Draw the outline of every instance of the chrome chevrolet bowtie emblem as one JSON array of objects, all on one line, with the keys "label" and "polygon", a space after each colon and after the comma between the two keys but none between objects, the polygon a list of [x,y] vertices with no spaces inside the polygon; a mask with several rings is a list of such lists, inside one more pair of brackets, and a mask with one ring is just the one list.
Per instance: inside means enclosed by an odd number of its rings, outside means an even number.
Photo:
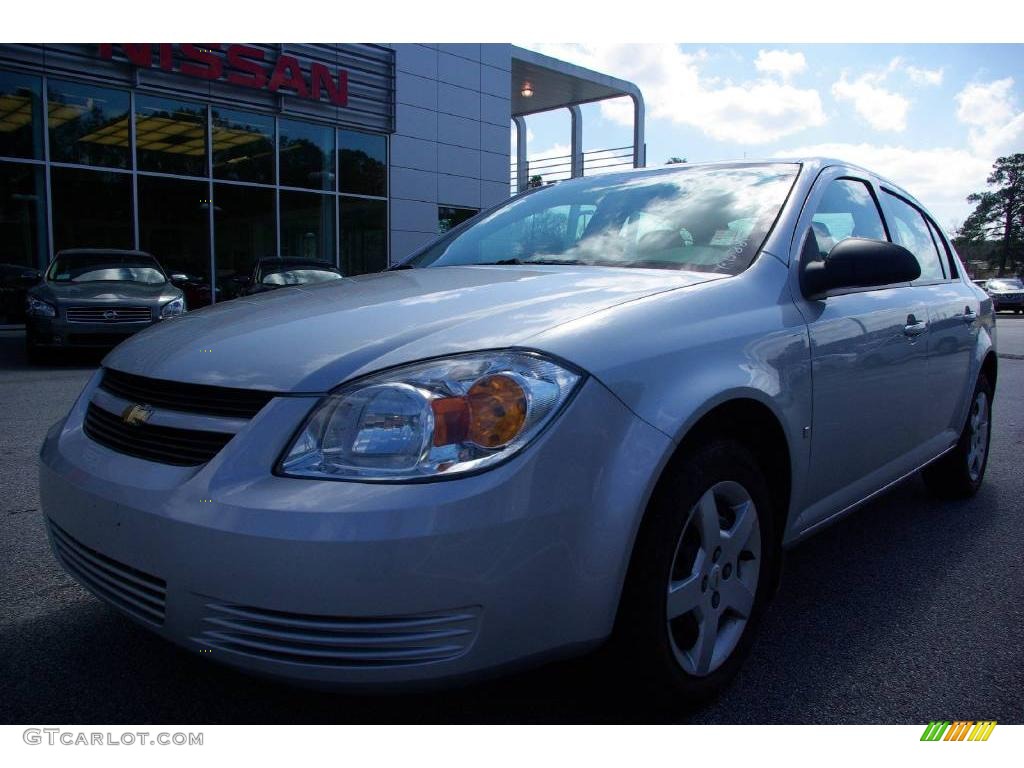
[{"label": "chrome chevrolet bowtie emblem", "polygon": [[106,320],[113,320],[118,318],[118,313],[113,310],[108,310],[103,313],[103,318]]},{"label": "chrome chevrolet bowtie emblem", "polygon": [[138,404],[133,404],[125,409],[122,413],[122,419],[125,424],[132,426],[140,425],[148,421],[154,411],[149,406]]}]

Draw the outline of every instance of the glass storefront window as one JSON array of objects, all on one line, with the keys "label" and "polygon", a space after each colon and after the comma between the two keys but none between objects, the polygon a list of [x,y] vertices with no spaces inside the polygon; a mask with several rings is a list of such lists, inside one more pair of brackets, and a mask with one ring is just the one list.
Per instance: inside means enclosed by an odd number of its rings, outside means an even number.
[{"label": "glass storefront window", "polygon": [[294,258],[315,259],[335,264],[335,196],[308,192],[280,191],[281,258]]},{"label": "glass storefront window", "polygon": [[271,189],[217,183],[214,187],[214,234],[216,265],[217,302],[241,296],[256,260],[276,256],[277,250],[275,223],[275,191]]},{"label": "glass storefront window", "polygon": [[46,236],[44,169],[39,165],[5,162],[0,162],[0,262],[38,268],[46,264]]},{"label": "glass storefront window", "polygon": [[50,159],[54,161],[90,165],[124,168],[130,167],[130,98],[128,92],[75,83],[49,80],[47,88]]},{"label": "glass storefront window", "polygon": [[341,271],[345,276],[380,271],[387,267],[387,202],[383,201],[341,197],[339,201],[340,207],[341,250]]},{"label": "glass storefront window", "polygon": [[206,144],[206,107],[198,104],[140,95],[136,99],[136,147],[139,170],[184,175],[207,176]]},{"label": "glass storefront window", "polygon": [[326,126],[281,119],[279,123],[280,139],[280,185],[285,186],[329,190],[335,190],[334,155],[334,129]]},{"label": "glass storefront window", "polygon": [[213,174],[216,179],[274,184],[274,117],[232,110],[217,109],[212,112]]},{"label": "glass storefront window", "polygon": [[98,247],[128,249],[133,247],[132,187],[130,174],[54,167],[51,171],[51,189],[54,247],[55,252],[65,249]]},{"label": "glass storefront window", "polygon": [[339,187],[342,192],[357,194],[380,196],[386,195],[386,158],[387,150],[386,137],[347,130],[340,130],[338,134],[339,148]]},{"label": "glass storefront window", "polygon": [[37,159],[43,159],[42,121],[41,114],[41,78],[12,72],[0,72],[0,156]]},{"label": "glass storefront window", "polygon": [[207,182],[144,176],[138,178],[140,248],[156,257],[174,284],[185,292],[187,306],[191,309],[210,304],[209,215],[209,188]]},{"label": "glass storefront window", "polygon": [[439,234],[444,234],[454,227],[471,218],[477,214],[479,210],[475,209],[447,206],[439,206],[438,211],[438,230]]}]

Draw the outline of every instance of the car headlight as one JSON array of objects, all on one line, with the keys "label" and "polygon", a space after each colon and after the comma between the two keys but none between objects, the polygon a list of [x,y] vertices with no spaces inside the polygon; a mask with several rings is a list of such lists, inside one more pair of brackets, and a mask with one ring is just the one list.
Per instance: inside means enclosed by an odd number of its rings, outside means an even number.
[{"label": "car headlight", "polygon": [[538,354],[520,351],[495,351],[454,356],[408,365],[359,379],[329,394],[315,407],[278,465],[278,473],[295,477],[374,481],[396,481],[454,476],[495,465],[520,451],[553,419],[581,381],[581,374]]},{"label": "car headlight", "polygon": [[184,297],[179,297],[162,306],[160,315],[161,319],[164,319],[181,315],[186,311],[186,307]]},{"label": "car headlight", "polygon": [[56,309],[54,305],[35,297],[28,297],[26,300],[26,310],[29,315],[52,318],[56,317]]}]

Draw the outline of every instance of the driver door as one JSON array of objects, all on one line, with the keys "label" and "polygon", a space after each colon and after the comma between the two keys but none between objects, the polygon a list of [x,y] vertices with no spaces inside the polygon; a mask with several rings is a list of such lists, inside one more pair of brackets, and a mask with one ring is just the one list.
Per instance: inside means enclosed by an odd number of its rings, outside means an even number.
[{"label": "driver door", "polygon": [[[810,457],[798,528],[805,529],[821,522],[914,468],[915,450],[922,441],[922,411],[921,384],[926,380],[928,311],[924,302],[918,299],[909,284],[848,290],[821,300],[805,300],[796,282],[793,296],[807,324],[810,341],[813,389]],[[832,167],[821,174],[809,197],[796,232],[793,259],[823,258],[840,240],[851,236],[888,240],[873,183],[865,177]]]}]

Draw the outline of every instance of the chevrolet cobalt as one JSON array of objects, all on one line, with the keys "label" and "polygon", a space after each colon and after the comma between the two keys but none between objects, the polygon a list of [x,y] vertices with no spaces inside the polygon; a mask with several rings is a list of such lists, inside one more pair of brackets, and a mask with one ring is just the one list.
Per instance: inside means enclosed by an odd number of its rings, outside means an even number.
[{"label": "chevrolet cobalt", "polygon": [[382,687],[472,677],[606,645],[632,681],[694,700],[719,690],[740,666],[778,580],[782,552],[919,469],[934,494],[959,498],[975,493],[985,474],[997,364],[992,300],[972,283],[934,219],[908,192],[866,170],[836,161],[809,159],[674,167],[579,179],[525,193],[463,224],[387,272],[281,289],[193,312],[146,330],[114,349],[42,447],[40,485],[45,518],[55,556],[83,586],[163,637],[229,666],[315,685]]}]

